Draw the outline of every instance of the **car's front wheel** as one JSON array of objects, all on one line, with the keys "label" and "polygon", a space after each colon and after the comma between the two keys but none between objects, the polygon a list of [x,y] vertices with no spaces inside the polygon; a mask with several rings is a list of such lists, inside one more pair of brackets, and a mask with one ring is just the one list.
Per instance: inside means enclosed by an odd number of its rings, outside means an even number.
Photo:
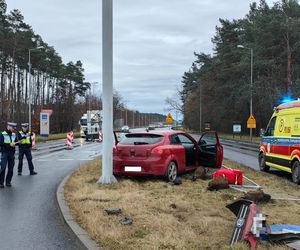
[{"label": "car's front wheel", "polygon": [[295,161],[292,167],[292,178],[294,183],[299,184],[300,184],[300,163],[299,161]]},{"label": "car's front wheel", "polygon": [[177,175],[177,166],[175,162],[173,161],[171,162],[170,162],[167,168],[166,175],[166,177],[167,181],[172,182],[176,179]]},{"label": "car's front wheel", "polygon": [[259,167],[261,171],[269,171],[270,167],[265,164],[265,158],[262,152],[259,156]]}]

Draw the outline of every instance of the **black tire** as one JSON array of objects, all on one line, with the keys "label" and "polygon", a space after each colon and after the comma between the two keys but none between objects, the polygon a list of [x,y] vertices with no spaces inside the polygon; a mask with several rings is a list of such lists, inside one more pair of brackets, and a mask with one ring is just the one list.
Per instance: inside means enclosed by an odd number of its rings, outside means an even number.
[{"label": "black tire", "polygon": [[167,168],[167,170],[165,176],[167,181],[172,182],[176,179],[177,175],[177,166],[175,162],[173,161],[171,162],[170,162]]},{"label": "black tire", "polygon": [[300,163],[299,161],[295,161],[293,164],[292,169],[292,179],[294,183],[299,184],[300,184]]},{"label": "black tire", "polygon": [[269,171],[270,167],[265,164],[265,158],[262,152],[259,156],[258,161],[259,159],[259,167],[261,171],[265,171],[265,172]]}]

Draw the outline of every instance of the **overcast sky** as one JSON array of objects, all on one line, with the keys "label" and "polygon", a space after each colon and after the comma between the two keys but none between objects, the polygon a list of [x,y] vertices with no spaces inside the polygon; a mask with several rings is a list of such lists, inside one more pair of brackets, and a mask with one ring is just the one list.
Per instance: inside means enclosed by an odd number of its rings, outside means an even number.
[{"label": "overcast sky", "polygon": [[[151,112],[166,113],[165,99],[174,95],[181,84],[181,78],[184,72],[188,70],[195,58],[193,52],[213,53],[211,39],[215,32],[215,28],[219,23],[219,18],[232,20],[244,17],[249,11],[250,0],[122,0],[114,0],[114,88],[119,92],[126,102],[128,108],[145,112]],[[64,62],[81,60],[85,69],[86,81],[102,83],[101,22],[101,0],[7,0],[8,10],[19,9],[25,18],[25,22],[32,26],[33,30],[42,36],[43,40],[55,48],[61,56]],[[95,86],[94,91],[101,92],[100,88]],[[274,1],[266,1],[270,4]]]}]

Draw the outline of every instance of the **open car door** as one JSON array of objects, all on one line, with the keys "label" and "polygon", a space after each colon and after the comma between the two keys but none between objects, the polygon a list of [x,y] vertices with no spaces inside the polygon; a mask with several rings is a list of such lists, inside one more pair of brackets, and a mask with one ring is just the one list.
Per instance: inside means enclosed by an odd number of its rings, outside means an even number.
[{"label": "open car door", "polygon": [[222,145],[221,145],[216,131],[210,131],[202,134],[199,141],[198,140],[199,152],[199,165],[207,167],[220,167],[222,166],[223,156],[223,149]]}]

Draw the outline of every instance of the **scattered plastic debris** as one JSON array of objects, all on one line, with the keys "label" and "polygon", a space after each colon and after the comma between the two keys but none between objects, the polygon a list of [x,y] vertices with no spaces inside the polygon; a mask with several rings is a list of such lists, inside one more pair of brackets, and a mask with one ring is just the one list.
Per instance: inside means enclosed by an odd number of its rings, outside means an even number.
[{"label": "scattered plastic debris", "polygon": [[[231,246],[238,242],[238,241],[245,240],[249,242],[252,250],[257,249],[258,237],[256,237],[257,233],[259,235],[263,222],[259,219],[265,219],[262,215],[260,217],[260,213],[255,203],[251,201],[247,200],[239,200],[225,206],[237,216],[236,220],[235,225],[231,239],[230,244]],[[254,220],[255,216],[258,218]]]},{"label": "scattered plastic debris", "polygon": [[174,181],[173,182],[174,185],[181,185],[182,183],[182,179],[180,177],[176,177]]},{"label": "scattered plastic debris", "polygon": [[128,217],[126,217],[122,218],[119,222],[123,225],[130,225],[134,222],[133,221],[132,219]]},{"label": "scattered plastic debris", "polygon": [[122,210],[119,208],[108,208],[110,209],[105,209],[105,211],[106,211],[108,215],[117,215],[121,214]]},{"label": "scattered plastic debris", "polygon": [[87,201],[102,202],[110,202],[113,200],[109,199],[96,198],[92,198],[86,197],[78,200],[81,202]]}]

